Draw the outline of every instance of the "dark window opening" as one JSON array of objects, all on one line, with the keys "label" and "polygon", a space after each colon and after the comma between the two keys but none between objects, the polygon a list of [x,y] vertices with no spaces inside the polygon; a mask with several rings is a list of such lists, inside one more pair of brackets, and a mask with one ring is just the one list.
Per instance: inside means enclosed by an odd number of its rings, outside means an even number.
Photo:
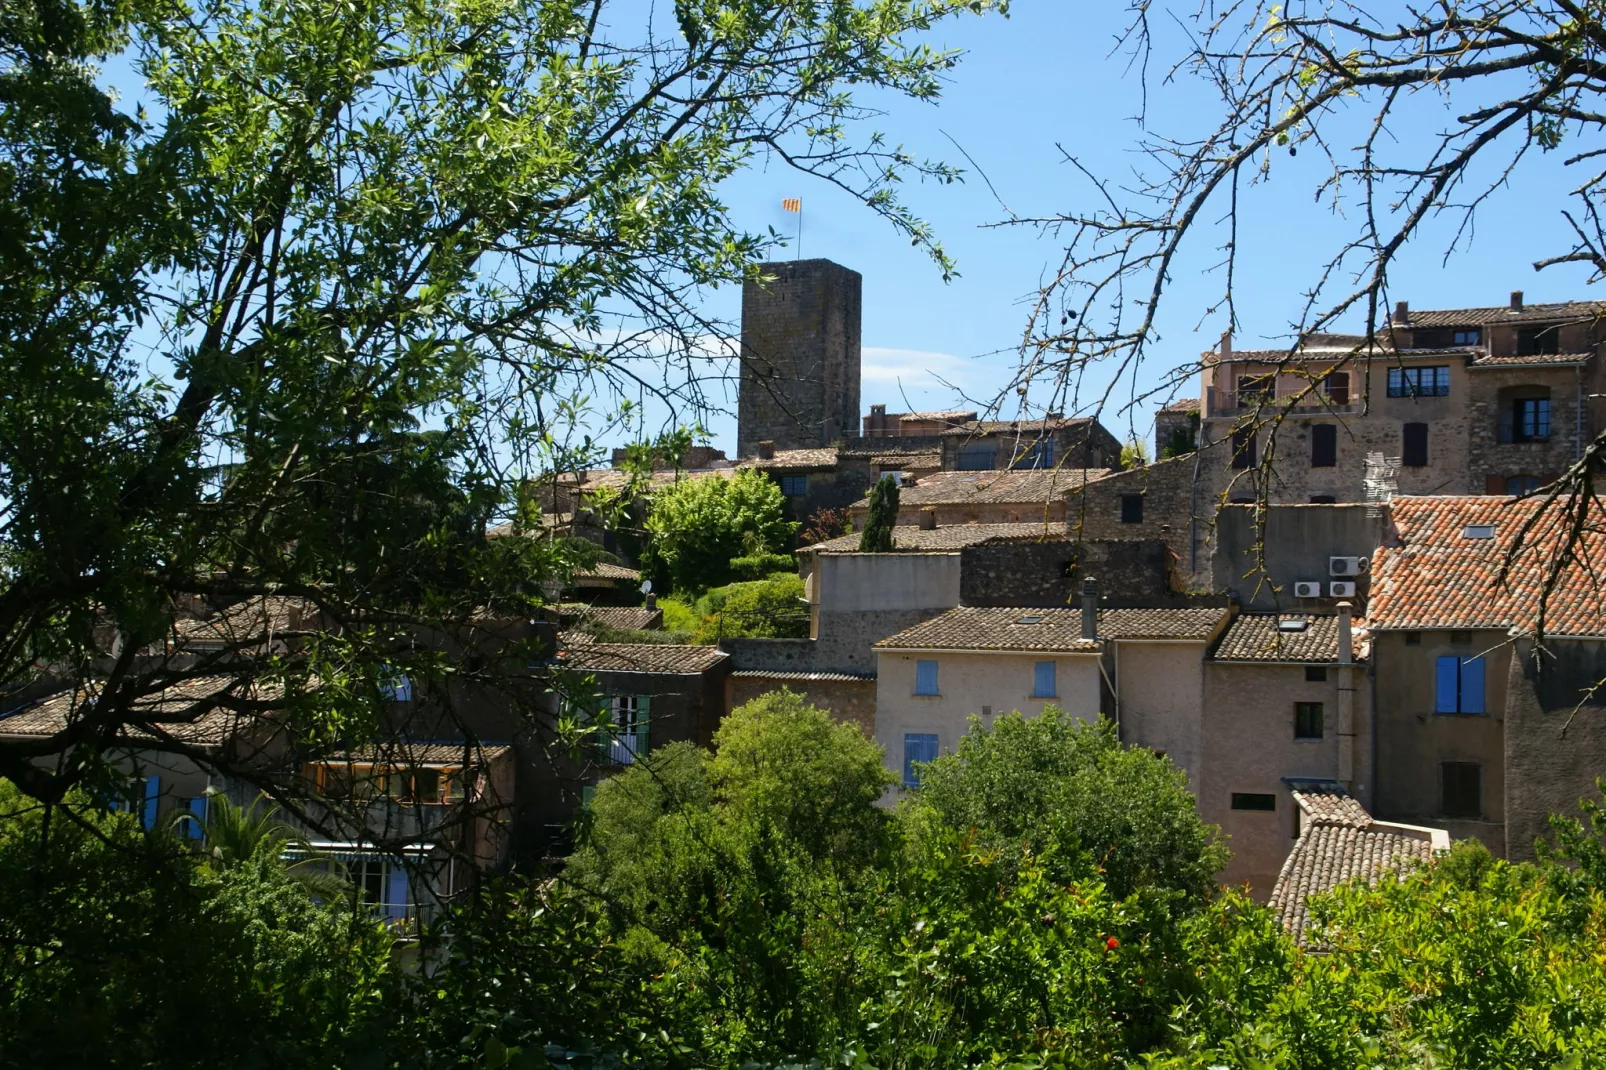
[{"label": "dark window opening", "polygon": [[785,475],[780,478],[780,483],[783,495],[790,497],[803,497],[807,495],[808,487],[808,477],[804,475]]},{"label": "dark window opening", "polygon": [[1441,767],[1441,815],[1448,818],[1476,819],[1482,816],[1481,799],[1481,766],[1475,763],[1461,762],[1442,762]]},{"label": "dark window opening", "polygon": [[1240,407],[1247,407],[1262,400],[1269,400],[1275,397],[1275,373],[1254,375],[1242,375],[1238,377],[1238,403]]},{"label": "dark window opening", "polygon": [[1428,463],[1428,427],[1426,423],[1415,422],[1403,424],[1402,432],[1402,465],[1406,467],[1426,467]]},{"label": "dark window opening", "polygon": [[1276,795],[1257,793],[1235,793],[1231,793],[1231,809],[1236,810],[1267,812],[1274,812],[1276,808]]},{"label": "dark window opening", "polygon": [[1335,405],[1348,405],[1350,395],[1350,374],[1346,371],[1328,373],[1323,382],[1324,392],[1329,402]]},{"label": "dark window opening", "polygon": [[1258,463],[1256,428],[1250,427],[1235,429],[1232,434],[1232,468],[1241,470],[1256,467]]},{"label": "dark window opening", "polygon": [[1329,424],[1317,424],[1311,428],[1311,467],[1335,467],[1337,462],[1337,426]]},{"label": "dark window opening", "polygon": [[1471,631],[1464,631],[1456,630],[1450,632],[1450,641],[1452,645],[1470,645],[1473,639]]},{"label": "dark window opening", "polygon": [[1418,631],[1408,631],[1404,633],[1404,643],[1408,646],[1421,646],[1421,633]]},{"label": "dark window opening", "polygon": [[1324,666],[1305,666],[1305,677],[1308,682],[1325,682],[1327,679],[1327,668]]},{"label": "dark window opening", "polygon": [[1295,707],[1295,727],[1294,736],[1296,740],[1314,740],[1323,738],[1323,704],[1312,702],[1296,702]]},{"label": "dark window opening", "polygon": [[1558,324],[1545,327],[1526,328],[1518,330],[1518,355],[1550,355],[1559,353],[1560,328]]},{"label": "dark window opening", "polygon": [[1336,496],[1323,494],[1318,494],[1309,496],[1309,503],[1314,504],[1336,504]]},{"label": "dark window opening", "polygon": [[1504,494],[1511,496],[1524,496],[1536,492],[1542,484],[1540,477],[1529,475],[1508,476],[1504,481]]},{"label": "dark window opening", "polygon": [[1389,368],[1387,393],[1389,397],[1410,397],[1449,396],[1449,366],[1429,366],[1423,367]]},{"label": "dark window opening", "polygon": [[1481,341],[1481,329],[1476,329],[1454,330],[1452,344],[1457,346],[1478,345]]},{"label": "dark window opening", "polygon": [[1123,494],[1121,498],[1121,522],[1129,524],[1143,523],[1143,507],[1144,499],[1142,494]]},{"label": "dark window opening", "polygon": [[1536,442],[1547,441],[1550,436],[1550,400],[1546,398],[1518,398],[1513,402],[1512,425],[1512,441],[1517,442]]},{"label": "dark window opening", "polygon": [[997,448],[994,443],[975,443],[961,446],[957,457],[957,469],[963,471],[991,470],[996,466]]}]

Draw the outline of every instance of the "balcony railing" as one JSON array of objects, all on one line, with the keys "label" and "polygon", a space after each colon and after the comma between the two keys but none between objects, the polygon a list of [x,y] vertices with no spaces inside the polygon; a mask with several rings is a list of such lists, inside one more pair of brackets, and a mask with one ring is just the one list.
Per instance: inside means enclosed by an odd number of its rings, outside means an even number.
[{"label": "balcony railing", "polygon": [[1288,408],[1295,416],[1343,415],[1358,414],[1363,410],[1360,402],[1351,396],[1342,404],[1316,393],[1307,394],[1298,398],[1297,403],[1291,405],[1291,397],[1269,398],[1258,392],[1240,394],[1234,391],[1218,391],[1212,387],[1207,400],[1208,416],[1218,418],[1235,418],[1258,408],[1269,409],[1279,407]]}]

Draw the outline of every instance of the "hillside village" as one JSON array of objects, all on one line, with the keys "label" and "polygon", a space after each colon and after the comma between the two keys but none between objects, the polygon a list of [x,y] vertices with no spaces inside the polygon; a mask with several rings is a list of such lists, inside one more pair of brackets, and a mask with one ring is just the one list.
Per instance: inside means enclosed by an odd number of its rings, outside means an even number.
[{"label": "hillside village", "polygon": [[[229,659],[292,651],[341,626],[308,601],[287,596],[184,608],[155,659],[220,667],[150,698],[121,748],[145,773],[133,808],[147,827],[188,812],[197,836],[213,794],[254,795],[162,745],[175,740],[331,799],[374,799],[357,825],[310,846],[345,863],[382,917],[414,925],[482,873],[561,857],[597,783],[676,740],[707,746],[731,709],[786,688],[873,737],[905,790],[978,721],[1055,706],[1084,721],[1109,720],[1123,743],[1163,755],[1185,774],[1203,819],[1222,828],[1232,859],[1217,878],[1272,903],[1290,932],[1303,933],[1307,895],[1471,838],[1509,860],[1529,859],[1549,813],[1568,810],[1606,766],[1606,726],[1574,712],[1606,674],[1606,614],[1588,578],[1569,572],[1545,601],[1537,593],[1561,531],[1547,520],[1531,531],[1504,581],[1505,556],[1552,481],[1606,425],[1606,363],[1598,304],[1572,303],[1429,311],[1400,304],[1369,363],[1344,362],[1366,344],[1361,337],[1317,335],[1286,351],[1239,351],[1228,336],[1205,358],[1197,393],[1159,411],[1150,462],[1122,462],[1122,444],[1095,418],[1057,413],[1012,422],[971,411],[897,413],[860,399],[859,274],[824,259],[773,264],[744,294],[737,458],[702,446],[645,474],[623,468],[557,473],[542,481],[540,524],[508,523],[485,533],[493,539],[581,539],[596,551],[535,620],[487,613],[456,631],[416,637],[459,669],[442,692],[398,676],[386,689],[397,740],[381,750],[322,749],[281,732],[271,681],[237,692]],[[823,516],[837,528],[795,545],[791,563],[803,592],[767,634],[692,635],[665,625],[670,593],[642,583],[641,541],[613,528],[597,504],[628,488],[637,517],[667,488],[749,472],[773,481],[800,528]],[[0,739],[55,738],[91,697],[35,688],[0,716]],[[589,707],[607,723],[601,746],[555,749],[509,713],[515,701],[543,702],[554,724]],[[900,492],[891,552],[861,551],[871,489],[889,476]],[[476,666],[510,656],[527,662],[517,697],[476,679]],[[1585,556],[1606,551],[1598,531],[1587,530]],[[1260,463],[1276,424],[1275,463]],[[308,824],[327,830],[334,806]]]}]

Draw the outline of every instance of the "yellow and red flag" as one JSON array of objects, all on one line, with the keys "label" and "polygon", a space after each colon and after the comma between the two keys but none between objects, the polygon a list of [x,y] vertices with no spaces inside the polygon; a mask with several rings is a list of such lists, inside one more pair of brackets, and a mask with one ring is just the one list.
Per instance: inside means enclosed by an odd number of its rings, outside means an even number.
[{"label": "yellow and red flag", "polygon": [[784,211],[795,213],[801,213],[801,198],[783,198],[782,205]]}]

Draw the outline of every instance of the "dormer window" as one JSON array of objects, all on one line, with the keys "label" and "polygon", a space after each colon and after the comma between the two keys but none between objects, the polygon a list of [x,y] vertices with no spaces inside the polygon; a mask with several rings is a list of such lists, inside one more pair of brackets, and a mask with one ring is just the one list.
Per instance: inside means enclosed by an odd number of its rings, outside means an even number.
[{"label": "dormer window", "polygon": [[1560,325],[1550,326],[1519,329],[1517,336],[1518,356],[1559,354]]},{"label": "dormer window", "polygon": [[1481,330],[1474,328],[1457,330],[1453,332],[1453,346],[1473,346],[1481,344]]}]

